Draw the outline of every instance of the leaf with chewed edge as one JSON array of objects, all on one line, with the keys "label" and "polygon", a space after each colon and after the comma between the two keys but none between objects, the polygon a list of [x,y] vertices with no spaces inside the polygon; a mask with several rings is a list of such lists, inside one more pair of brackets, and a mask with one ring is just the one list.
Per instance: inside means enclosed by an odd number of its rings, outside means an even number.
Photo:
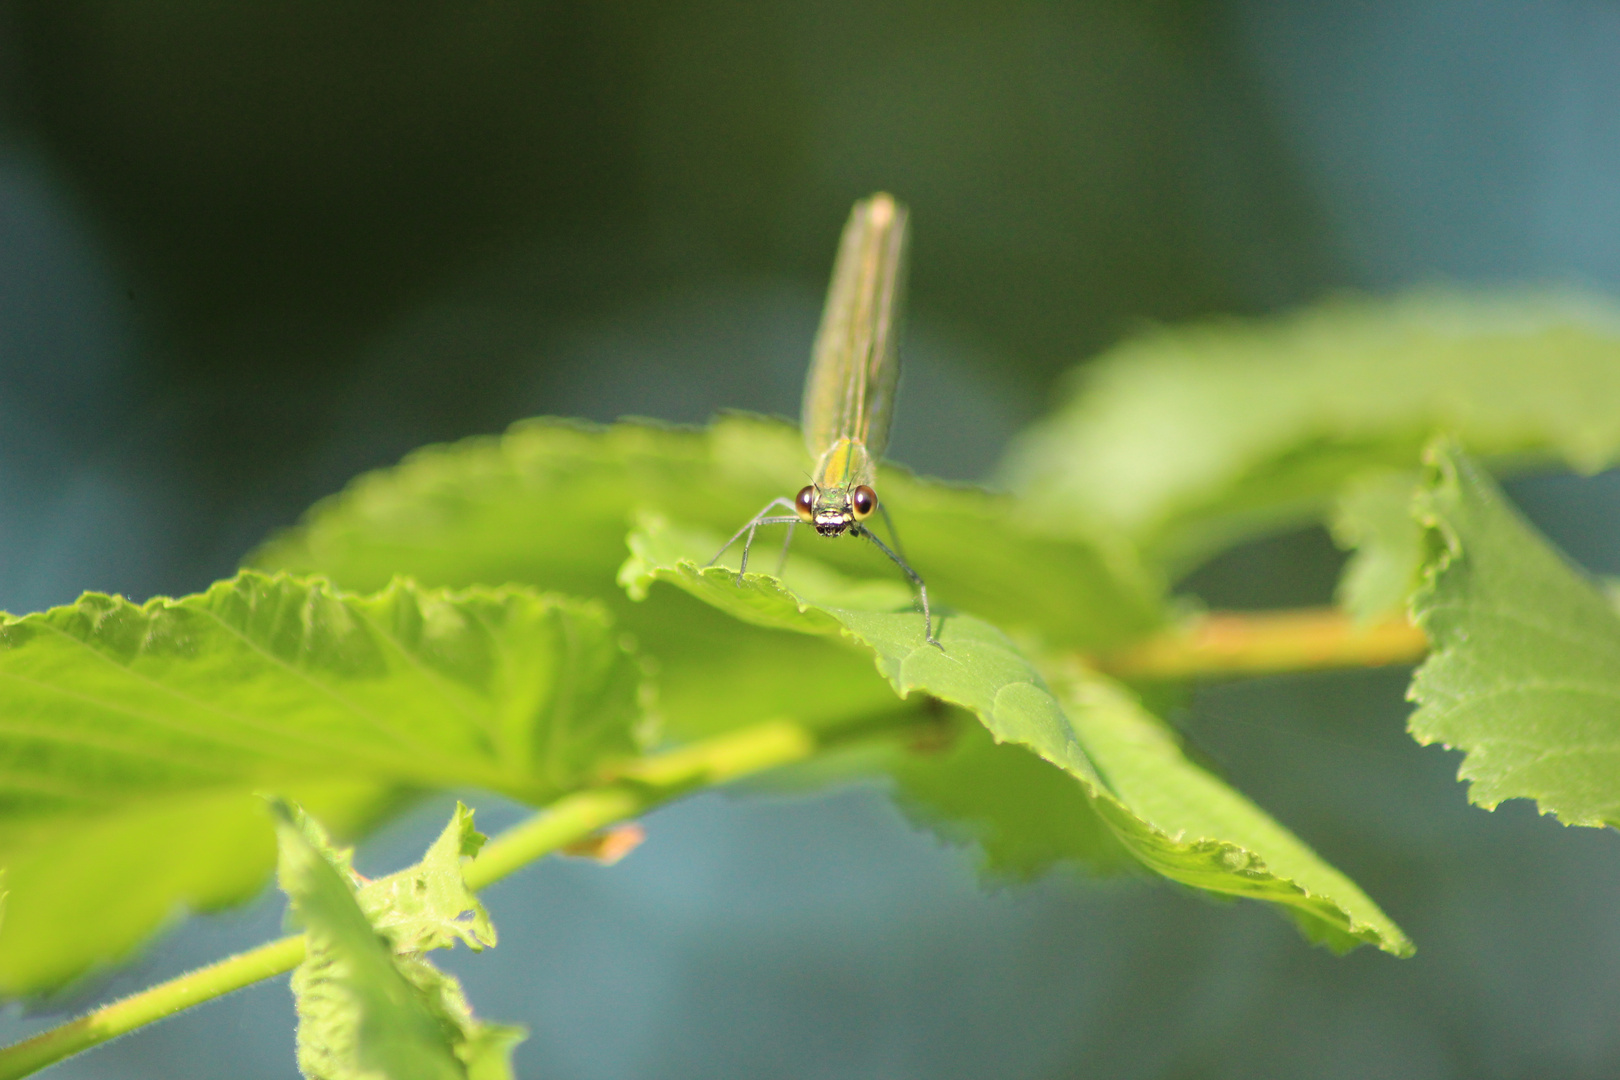
[{"label": "leaf with chewed edge", "polygon": [[[875,589],[871,583],[850,582],[804,558],[797,561],[785,579],[701,565],[702,552],[712,549],[712,539],[651,517],[630,537],[631,555],[620,575],[632,595],[644,595],[653,581],[667,581],[743,620],[809,634],[841,637],[870,652],[879,671],[902,698],[918,691],[971,711],[997,742],[1023,746],[1079,782],[1093,809],[1140,862],[1166,877],[1202,889],[1263,899],[1282,905],[1311,938],[1340,950],[1365,942],[1401,956],[1411,953],[1411,943],[1360,889],[1246,799],[1186,758],[1173,734],[1118,685],[1092,673],[1059,669],[1058,694],[1012,640],[987,622],[947,610],[935,612],[940,649],[923,640],[923,621],[906,590]],[[983,831],[987,819],[1001,832],[1016,827],[1016,815],[1002,811],[989,820],[958,791],[954,809],[968,819],[967,832]],[[1050,839],[1040,838],[1035,850],[1044,855],[1052,850]],[[932,803],[934,812],[949,813],[952,806]]]},{"label": "leaf with chewed edge", "polygon": [[413,952],[449,947],[459,941],[476,951],[496,945],[496,933],[487,911],[464,881],[461,859],[475,856],[487,839],[473,827],[473,811],[458,800],[451,820],[418,864],[367,883],[358,892],[359,903],[375,927],[389,938],[397,952]]},{"label": "leaf with chewed edge", "polygon": [[[375,889],[359,896],[347,851],[336,850],[319,824],[294,806],[278,801],[272,804],[280,850],[278,879],[306,933],[308,952],[290,979],[299,1017],[297,1038],[299,1069],[310,1080],[511,1080],[510,1052],[526,1033],[520,1028],[483,1022],[474,1018],[458,981],[423,959],[419,952],[460,938],[419,933],[426,911],[441,926],[459,917],[461,901],[452,890],[436,889],[425,905],[412,889]],[[471,834],[470,814],[462,806],[424,862],[384,881],[413,882],[436,879],[452,869],[460,877],[459,857]]]}]

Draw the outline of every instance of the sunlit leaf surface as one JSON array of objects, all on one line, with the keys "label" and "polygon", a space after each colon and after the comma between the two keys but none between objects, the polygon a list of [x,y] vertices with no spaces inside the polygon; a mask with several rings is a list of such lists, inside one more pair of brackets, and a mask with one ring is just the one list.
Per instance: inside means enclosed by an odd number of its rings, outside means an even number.
[{"label": "sunlit leaf surface", "polygon": [[180,908],[205,908],[243,899],[261,884],[274,861],[274,841],[257,790],[287,793],[346,829],[359,824],[409,789],[469,784],[540,803],[591,778],[604,763],[637,752],[642,672],[605,613],[593,604],[542,597],[520,588],[445,593],[401,583],[368,597],[342,594],[323,582],[248,572],[196,596],[138,604],[90,593],[74,605],[0,622],[0,761],[0,861],[7,867],[8,907],[0,932],[0,990],[13,994],[44,990],[127,951]]}]

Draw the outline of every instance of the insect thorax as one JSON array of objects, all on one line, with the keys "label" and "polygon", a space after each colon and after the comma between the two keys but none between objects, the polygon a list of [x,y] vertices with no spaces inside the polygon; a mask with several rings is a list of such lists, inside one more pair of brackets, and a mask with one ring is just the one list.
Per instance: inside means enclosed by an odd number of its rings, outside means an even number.
[{"label": "insect thorax", "polygon": [[848,492],[860,485],[872,485],[875,478],[875,463],[864,444],[853,438],[841,438],[823,453],[815,468],[813,481],[818,490],[826,494],[841,493],[847,502]]}]

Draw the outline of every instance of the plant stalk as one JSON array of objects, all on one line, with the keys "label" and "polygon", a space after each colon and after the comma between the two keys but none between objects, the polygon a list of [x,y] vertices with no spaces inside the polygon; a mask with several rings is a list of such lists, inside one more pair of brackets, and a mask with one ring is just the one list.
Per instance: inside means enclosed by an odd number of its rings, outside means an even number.
[{"label": "plant stalk", "polygon": [[1415,663],[1427,653],[1429,643],[1421,630],[1402,617],[1363,625],[1337,609],[1325,608],[1270,612],[1210,613],[1115,652],[1086,658],[1095,669],[1119,678],[1142,680],[1237,677],[1305,671]]}]

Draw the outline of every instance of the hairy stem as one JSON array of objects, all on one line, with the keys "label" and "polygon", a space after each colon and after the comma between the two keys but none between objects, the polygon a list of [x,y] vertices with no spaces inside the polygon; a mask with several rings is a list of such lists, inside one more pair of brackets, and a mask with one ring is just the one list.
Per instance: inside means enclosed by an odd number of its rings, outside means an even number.
[{"label": "hairy stem", "polygon": [[[538,814],[492,839],[464,869],[468,886],[479,890],[545,855],[584,838],[599,829],[637,815],[680,794],[809,758],[828,738],[788,721],[773,721],[742,729],[634,762],[601,785],[563,797]],[[286,937],[172,979],[0,1050],[0,1080],[14,1080],[152,1022],[294,968],[305,957],[304,935]],[[888,722],[864,725],[862,730],[902,729],[917,724],[917,710],[887,713]]]},{"label": "hairy stem", "polygon": [[1107,674],[1130,679],[1178,679],[1241,676],[1354,667],[1370,667],[1417,662],[1427,652],[1428,642],[1421,630],[1403,618],[1362,625],[1334,608],[1274,612],[1216,613],[1201,616],[1117,652],[1088,658],[1088,663]]},{"label": "hairy stem", "polygon": [[303,935],[286,937],[215,963],[116,1002],[0,1051],[0,1077],[23,1077],[74,1054],[189,1007],[227,994],[257,981],[288,971],[301,961],[306,951]]}]

